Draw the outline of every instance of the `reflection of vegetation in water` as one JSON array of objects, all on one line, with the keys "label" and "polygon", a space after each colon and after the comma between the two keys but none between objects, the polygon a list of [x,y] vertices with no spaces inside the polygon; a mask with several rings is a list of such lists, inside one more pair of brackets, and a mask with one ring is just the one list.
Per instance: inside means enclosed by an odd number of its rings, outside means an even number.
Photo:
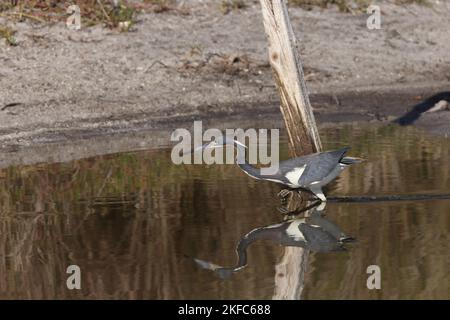
[{"label": "reflection of vegetation in water", "polygon": [[[358,248],[349,252],[350,258],[345,262],[343,257],[317,256],[313,265],[314,272],[308,275],[304,294],[304,298],[427,298],[448,298],[448,287],[438,284],[448,278],[445,261],[448,257],[448,252],[443,245],[448,239],[448,219],[449,201],[430,201],[428,202],[406,202],[364,205],[358,204],[336,206],[336,214],[344,216],[342,227],[350,233],[355,234],[354,230],[360,230],[358,238],[362,242]],[[348,126],[344,130],[334,129],[326,130],[327,141],[333,144],[339,141],[348,141],[354,153],[364,155],[368,161],[343,175],[334,185],[333,194],[375,194],[448,193],[450,189],[450,142],[443,138],[421,135],[413,126],[401,129],[396,126],[382,126],[370,130]],[[382,290],[367,291],[364,277],[357,279],[358,275],[364,274],[369,264],[379,264],[383,274]],[[339,276],[320,279],[320,274],[334,273],[333,264],[346,268],[338,271]],[[339,259],[341,263],[333,263],[333,259]]]},{"label": "reflection of vegetation in water", "polygon": [[[333,187],[341,193],[378,194],[433,193],[445,193],[450,183],[450,154],[447,140],[437,137],[432,138],[418,133],[416,129],[409,127],[401,129],[396,126],[383,126],[370,130],[362,128],[356,128],[348,127],[341,130],[331,129],[325,132],[329,147],[335,147],[345,144],[352,145],[351,153],[367,158],[366,162],[344,173]],[[357,140],[353,139],[356,134]]]},{"label": "reflection of vegetation in water", "polygon": [[[276,192],[280,189],[277,185],[250,179],[235,166],[175,166],[170,163],[170,150],[163,150],[102,156],[60,164],[10,167],[0,171],[0,297],[52,298],[56,297],[129,298],[270,298],[273,293],[274,264],[281,253],[277,247],[269,244],[255,244],[249,251],[250,266],[225,285],[215,280],[199,282],[197,278],[205,276],[182,253],[204,257],[223,265],[234,263],[234,245],[242,235],[257,226],[270,224],[278,220]],[[447,297],[443,284],[446,253],[443,248],[448,230],[448,201],[366,205],[329,204],[328,212],[337,224],[360,241],[357,247],[342,255],[313,255],[306,281],[305,297]],[[444,192],[449,190],[449,140],[422,136],[414,128],[342,126],[322,130],[326,148],[333,148],[348,144],[354,146],[351,154],[368,158],[367,162],[343,173],[329,191],[333,194],[359,194]],[[365,289],[365,267],[379,263],[383,273],[383,289],[376,294]],[[78,264],[82,270],[82,289],[79,293],[65,289],[65,269],[70,264]],[[282,159],[288,157],[284,147]]]},{"label": "reflection of vegetation in water", "polygon": [[[311,270],[306,278],[304,298],[347,299],[357,297],[361,299],[372,299],[376,298],[391,299],[439,299],[448,298],[448,285],[442,285],[448,282],[448,262],[449,254],[445,244],[448,240],[448,217],[449,201],[435,201],[422,203],[415,202],[383,205],[376,204],[364,205],[359,204],[337,207],[335,215],[341,216],[340,222],[342,227],[358,234],[359,245],[351,250],[348,257],[337,256],[316,255],[311,264]],[[367,278],[363,276],[366,272],[367,267],[372,264],[380,265],[382,276],[381,290],[368,290],[365,282]],[[324,274],[334,275],[329,277],[323,277]]]},{"label": "reflection of vegetation in water", "polygon": [[[170,152],[140,152],[100,157],[68,163],[9,168],[1,171],[0,190],[1,205],[0,266],[1,274],[9,279],[0,283],[0,294],[4,296],[27,292],[34,297],[72,296],[78,294],[64,289],[65,266],[77,262],[87,277],[84,294],[95,292],[96,297],[133,297],[131,290],[117,291],[112,288],[128,288],[136,286],[149,298],[153,297],[167,298],[175,294],[172,290],[173,285],[183,273],[176,251],[178,235],[173,231],[182,228],[183,215],[203,211],[207,216],[207,203],[196,204],[201,197],[214,198],[222,197],[223,204],[232,202],[234,191],[239,190],[244,197],[251,199],[254,188],[249,188],[243,183],[236,184],[237,189],[221,195],[220,185],[211,184],[206,188],[200,181],[221,181],[240,172],[232,166],[224,166],[215,170],[200,169],[196,166],[175,166],[170,163]],[[42,289],[40,283],[48,283]],[[20,281],[15,281],[18,274]]]}]

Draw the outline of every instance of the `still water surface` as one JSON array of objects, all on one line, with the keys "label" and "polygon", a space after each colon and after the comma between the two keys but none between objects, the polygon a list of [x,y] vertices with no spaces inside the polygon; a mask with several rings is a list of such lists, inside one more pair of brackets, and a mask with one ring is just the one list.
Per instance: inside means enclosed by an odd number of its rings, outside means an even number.
[{"label": "still water surface", "polygon": [[[346,246],[347,250],[335,252],[309,252],[303,266],[304,277],[298,285],[298,274],[288,274],[299,271],[280,268],[293,251],[270,240],[256,240],[247,249],[249,265],[224,281],[214,272],[200,268],[191,257],[226,266],[233,266],[236,262],[235,248],[241,237],[256,228],[283,222],[283,215],[276,210],[280,203],[276,195],[281,188],[277,184],[252,180],[235,165],[195,165],[175,166],[170,162],[170,148],[157,149],[101,156],[64,163],[10,167],[0,170],[0,298],[63,299],[67,298],[128,299],[270,299],[288,295],[286,286],[297,285],[304,289],[295,298],[308,299],[395,299],[399,298],[450,299],[449,260],[450,200],[409,201],[366,203],[328,203],[325,209],[326,220],[358,240]],[[391,126],[354,125],[335,126],[321,130],[326,149],[352,145],[351,155],[366,158],[366,162],[346,170],[328,189],[328,195],[369,195],[450,193],[450,140],[426,135],[416,129]],[[66,267],[72,264],[80,266],[82,273],[81,290],[68,290],[66,286]],[[368,290],[366,267],[377,264],[381,269],[381,290]],[[289,157],[285,138],[281,150],[281,160]]]}]

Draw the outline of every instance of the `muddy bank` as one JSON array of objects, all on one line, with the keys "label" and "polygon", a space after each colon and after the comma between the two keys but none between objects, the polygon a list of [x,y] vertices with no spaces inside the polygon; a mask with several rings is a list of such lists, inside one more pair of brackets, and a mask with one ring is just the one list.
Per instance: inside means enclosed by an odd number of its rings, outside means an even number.
[{"label": "muddy bank", "polygon": [[[259,4],[253,4],[245,9],[223,15],[214,3],[192,5],[188,15],[173,12],[140,15],[134,31],[129,33],[120,33],[99,27],[83,28],[79,31],[68,30],[63,24],[50,25],[14,24],[18,46],[12,47],[0,41],[0,146],[5,152],[49,143],[70,141],[102,135],[150,130],[169,130],[197,119],[227,119],[231,116],[253,118],[257,115],[271,115],[275,122],[279,120],[278,97],[266,57],[267,51]],[[450,3],[441,1],[430,6],[396,6],[385,0],[382,4],[382,30],[367,30],[366,25],[367,16],[342,13],[332,9],[307,11],[297,8],[289,9],[299,41],[312,101],[319,122],[352,121],[390,121],[408,111],[422,99],[450,89],[450,34],[447,26]],[[415,124],[439,134],[450,134],[450,111],[423,115]]]},{"label": "muddy bank", "polygon": [[[12,165],[29,165],[39,163],[51,163],[64,162],[101,155],[140,150],[155,149],[174,145],[170,138],[174,128],[185,128],[192,131],[194,120],[203,120],[203,129],[212,128],[218,128],[222,130],[229,128],[284,128],[283,120],[277,104],[271,105],[254,105],[247,109],[213,116],[209,114],[186,116],[178,116],[174,118],[160,118],[142,115],[141,118],[109,120],[108,126],[92,123],[88,128],[86,124],[81,128],[72,123],[64,128],[35,132],[24,138],[6,140],[1,150],[0,157],[0,169]],[[393,121],[403,115],[408,105],[416,101],[409,91],[399,91],[390,95],[378,93],[345,94],[337,95],[312,95],[312,102],[318,106],[315,112],[319,130],[338,124],[361,123],[398,126]],[[414,125],[434,135],[450,137],[450,130],[448,114],[443,112],[437,112],[421,116]],[[414,94],[421,94],[421,90],[417,89]],[[424,90],[423,96],[427,96]]]}]

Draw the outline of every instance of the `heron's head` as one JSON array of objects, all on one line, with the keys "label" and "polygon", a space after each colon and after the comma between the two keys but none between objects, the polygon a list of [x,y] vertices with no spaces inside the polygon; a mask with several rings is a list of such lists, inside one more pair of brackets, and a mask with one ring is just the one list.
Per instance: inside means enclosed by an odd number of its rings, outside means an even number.
[{"label": "heron's head", "polygon": [[220,148],[225,146],[227,145],[239,147],[248,148],[244,144],[237,140],[236,140],[231,136],[221,136],[215,140],[194,149],[194,152],[201,150],[216,148]]}]

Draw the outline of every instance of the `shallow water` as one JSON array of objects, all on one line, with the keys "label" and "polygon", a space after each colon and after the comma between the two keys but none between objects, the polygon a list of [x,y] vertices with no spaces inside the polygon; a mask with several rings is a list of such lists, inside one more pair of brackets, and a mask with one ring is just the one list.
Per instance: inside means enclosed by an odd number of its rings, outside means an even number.
[{"label": "shallow water", "polygon": [[[358,240],[339,252],[318,252],[280,246],[273,241],[255,241],[248,249],[248,266],[227,280],[220,279],[216,273],[198,267],[191,257],[207,260],[219,265],[232,266],[236,262],[235,248],[240,238],[254,228],[275,224],[283,221],[283,217],[276,209],[281,205],[276,195],[281,188],[276,184],[252,180],[235,165],[171,165],[169,148],[102,156],[65,163],[10,167],[0,170],[0,298],[50,298],[203,299],[269,299],[282,296],[305,299],[394,299],[399,298],[450,299],[450,291],[448,271],[449,251],[449,200],[409,201],[362,203],[327,203],[326,218]],[[350,144],[353,148],[350,154],[368,159],[365,163],[347,169],[329,188],[328,195],[442,194],[450,192],[450,140],[426,135],[413,127],[355,125],[336,126],[320,129],[326,150]],[[294,254],[303,252],[308,255],[304,265],[304,279],[294,284],[297,269],[283,268],[282,264]],[[68,290],[66,286],[66,267],[77,264],[82,271],[81,290]],[[369,290],[366,285],[368,265],[378,265],[381,269],[381,290]],[[284,138],[281,159],[288,157],[286,140]],[[286,286],[304,287],[292,295]]]}]

